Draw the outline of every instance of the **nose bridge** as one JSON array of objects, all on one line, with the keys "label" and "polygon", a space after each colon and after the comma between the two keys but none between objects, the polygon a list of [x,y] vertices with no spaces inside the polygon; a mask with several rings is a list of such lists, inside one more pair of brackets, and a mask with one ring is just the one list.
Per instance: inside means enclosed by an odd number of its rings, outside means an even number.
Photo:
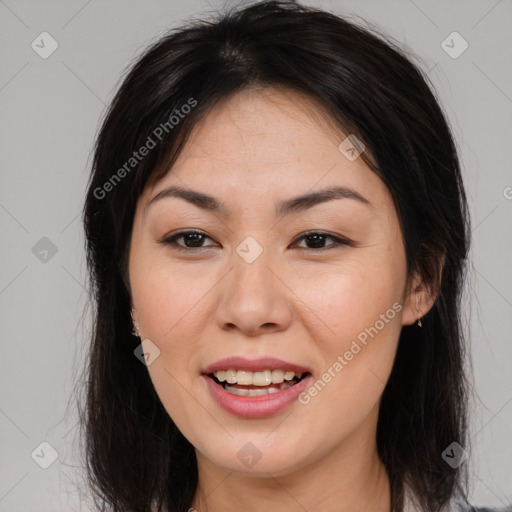
[{"label": "nose bridge", "polygon": [[283,328],[289,321],[291,316],[286,295],[286,288],[279,283],[275,276],[276,269],[272,262],[273,255],[270,249],[266,249],[252,236],[248,236],[236,247],[231,256],[232,268],[222,290],[223,295],[218,311],[218,321],[223,328],[228,325],[232,327],[233,325],[248,333],[255,333],[264,326],[267,330],[269,326]]},{"label": "nose bridge", "polygon": [[262,300],[269,301],[275,293],[274,287],[271,281],[275,278],[268,268],[272,266],[270,261],[271,257],[271,251],[258,242],[254,236],[248,236],[236,247],[232,257],[233,272],[232,279],[232,293],[244,295],[239,298],[246,301],[252,297],[260,301]]}]

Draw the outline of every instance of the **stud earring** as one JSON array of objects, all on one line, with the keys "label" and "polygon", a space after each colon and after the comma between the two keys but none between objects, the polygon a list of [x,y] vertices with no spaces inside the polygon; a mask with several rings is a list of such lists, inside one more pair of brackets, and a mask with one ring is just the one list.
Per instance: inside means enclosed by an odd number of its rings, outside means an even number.
[{"label": "stud earring", "polygon": [[140,331],[138,327],[137,325],[136,327],[133,317],[133,310],[130,311],[130,312],[133,324],[132,334],[137,337],[140,337]]}]

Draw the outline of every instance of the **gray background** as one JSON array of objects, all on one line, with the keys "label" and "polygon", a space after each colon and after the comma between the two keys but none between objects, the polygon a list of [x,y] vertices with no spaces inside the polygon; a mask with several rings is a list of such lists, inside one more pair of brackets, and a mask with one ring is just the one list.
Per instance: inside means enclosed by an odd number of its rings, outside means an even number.
[{"label": "gray background", "polygon": [[[0,512],[90,510],[85,502],[80,503],[75,485],[81,478],[75,412],[70,399],[87,342],[88,321],[83,238],[80,215],[89,170],[92,144],[102,114],[124,69],[145,45],[185,18],[210,12],[232,2],[193,0],[143,2],[114,0],[70,1],[0,0],[1,67],[0,72],[1,181],[0,194],[1,263],[0,270],[0,319],[2,342],[0,381]],[[512,343],[512,276],[510,271],[512,202],[511,144],[512,82],[512,5],[510,0],[447,1],[405,0],[325,1],[304,2],[347,15],[360,16],[407,45],[422,58],[450,120],[460,148],[473,223],[473,236],[471,281],[466,291],[466,312],[472,335],[471,347],[476,398],[473,402],[470,459],[473,503],[496,505],[512,502],[512,443],[509,438],[512,425]],[[30,45],[44,30],[50,33],[60,46],[45,60]],[[441,43],[456,30],[470,46],[457,58],[451,58]],[[36,461],[50,460],[51,452],[44,440],[56,450],[58,459],[45,470]],[[447,39],[452,52],[462,49],[462,41]]]}]

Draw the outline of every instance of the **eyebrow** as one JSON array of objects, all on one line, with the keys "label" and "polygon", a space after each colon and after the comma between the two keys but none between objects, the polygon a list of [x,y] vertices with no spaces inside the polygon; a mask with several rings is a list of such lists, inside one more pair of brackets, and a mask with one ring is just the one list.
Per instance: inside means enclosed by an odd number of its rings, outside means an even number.
[{"label": "eyebrow", "polygon": [[[353,189],[345,186],[335,186],[285,200],[276,205],[276,216],[281,217],[294,213],[306,210],[314,206],[328,201],[340,199],[353,199],[367,206],[373,206],[370,201]],[[225,204],[212,196],[198,191],[183,188],[179,186],[173,185],[164,189],[147,202],[146,209],[152,204],[165,198],[181,198],[202,209],[220,214],[228,217],[230,213]]]}]

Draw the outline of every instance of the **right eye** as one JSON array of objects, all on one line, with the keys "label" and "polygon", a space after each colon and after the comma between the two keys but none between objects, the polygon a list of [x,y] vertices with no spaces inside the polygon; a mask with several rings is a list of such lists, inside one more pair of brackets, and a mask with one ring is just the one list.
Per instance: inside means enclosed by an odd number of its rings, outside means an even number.
[{"label": "right eye", "polygon": [[[170,246],[174,249],[182,251],[194,251],[194,249],[198,249],[205,248],[202,244],[204,240],[210,238],[203,232],[195,230],[191,230],[187,231],[182,231],[170,236],[166,237],[159,242]],[[177,242],[179,239],[183,239],[184,245]],[[210,245],[205,247],[211,247]]]}]

